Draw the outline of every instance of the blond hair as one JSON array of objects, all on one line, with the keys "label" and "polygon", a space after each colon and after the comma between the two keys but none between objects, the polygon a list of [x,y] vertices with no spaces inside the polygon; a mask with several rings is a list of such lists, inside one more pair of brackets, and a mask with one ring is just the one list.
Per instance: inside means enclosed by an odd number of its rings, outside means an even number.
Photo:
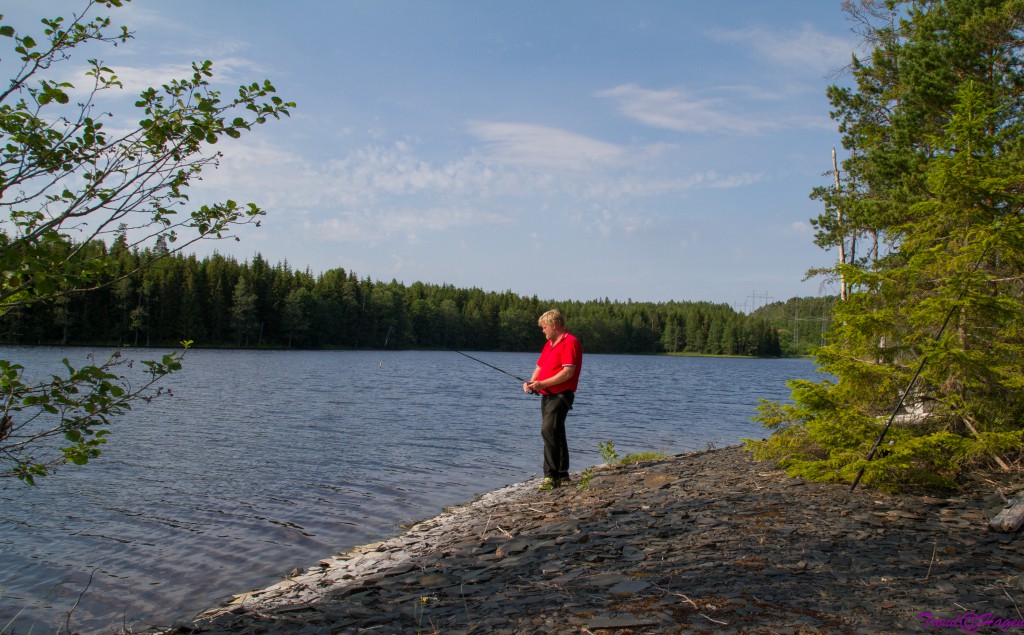
[{"label": "blond hair", "polygon": [[545,325],[551,325],[564,326],[564,319],[560,311],[556,309],[551,309],[542,314],[538,319],[538,324]]}]

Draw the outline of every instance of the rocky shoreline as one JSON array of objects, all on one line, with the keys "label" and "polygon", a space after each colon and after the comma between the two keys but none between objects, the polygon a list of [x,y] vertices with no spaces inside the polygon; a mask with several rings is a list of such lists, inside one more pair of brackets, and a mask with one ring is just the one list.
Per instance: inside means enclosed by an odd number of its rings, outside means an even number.
[{"label": "rocky shoreline", "polygon": [[499,489],[414,526],[398,536],[337,555],[266,589],[245,593],[166,632],[178,634],[197,633],[843,633],[956,632],[954,620],[967,632],[1024,632],[1024,535],[991,531],[987,524],[1014,495],[1024,496],[1021,471],[976,476],[953,496],[909,494],[891,495],[868,489],[795,480],[770,464],[756,462],[738,446],[681,455],[657,462],[596,467],[587,488],[565,487],[543,493],[532,481]]}]

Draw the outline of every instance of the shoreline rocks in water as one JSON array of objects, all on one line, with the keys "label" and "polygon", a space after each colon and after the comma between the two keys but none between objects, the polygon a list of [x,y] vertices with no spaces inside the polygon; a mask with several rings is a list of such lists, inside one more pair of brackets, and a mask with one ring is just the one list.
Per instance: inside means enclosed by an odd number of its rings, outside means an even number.
[{"label": "shoreline rocks in water", "polygon": [[657,463],[596,467],[588,487],[537,491],[536,480],[499,489],[414,526],[401,535],[335,556],[268,588],[247,593],[171,629],[171,633],[740,633],[844,633],[921,632],[977,617],[975,632],[999,632],[1014,619],[1024,631],[1024,537],[1019,533],[998,533],[987,525],[1014,494],[1024,496],[1021,473],[980,476],[950,497],[910,494],[890,495],[869,489],[794,480],[770,464],[757,462],[739,447],[680,455]]}]

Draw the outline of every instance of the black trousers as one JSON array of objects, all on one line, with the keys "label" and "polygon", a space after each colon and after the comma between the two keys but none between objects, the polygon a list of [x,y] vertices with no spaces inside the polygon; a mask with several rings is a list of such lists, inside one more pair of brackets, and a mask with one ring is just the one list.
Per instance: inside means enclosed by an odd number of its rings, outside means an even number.
[{"label": "black trousers", "polygon": [[544,476],[556,479],[569,477],[569,453],[566,435],[565,421],[574,399],[574,392],[567,391],[556,395],[542,395],[541,404],[542,420],[541,435],[544,442]]}]

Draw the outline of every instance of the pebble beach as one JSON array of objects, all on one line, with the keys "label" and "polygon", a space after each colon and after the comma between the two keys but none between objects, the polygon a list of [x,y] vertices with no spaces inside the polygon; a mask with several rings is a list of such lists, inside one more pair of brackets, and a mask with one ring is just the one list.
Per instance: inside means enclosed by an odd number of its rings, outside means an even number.
[{"label": "pebble beach", "polygon": [[536,480],[501,488],[401,531],[393,537],[326,558],[267,588],[246,592],[162,633],[574,633],[829,633],[1024,632],[1024,536],[993,531],[987,523],[1016,496],[1024,496],[1024,477],[1019,470],[974,475],[954,494],[888,494],[862,487],[850,493],[848,485],[813,483],[789,477],[772,464],[757,462],[738,446],[679,455],[655,462],[594,467],[586,487],[538,491]]}]

